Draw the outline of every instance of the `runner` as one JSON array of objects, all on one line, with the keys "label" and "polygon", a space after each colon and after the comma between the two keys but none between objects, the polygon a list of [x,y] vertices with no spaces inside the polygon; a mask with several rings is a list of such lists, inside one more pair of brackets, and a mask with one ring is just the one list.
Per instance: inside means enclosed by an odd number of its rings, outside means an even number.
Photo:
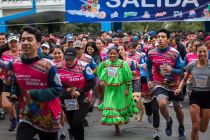
[{"label": "runner", "polygon": [[[8,45],[10,49],[10,50],[7,51],[3,53],[1,59],[5,62],[13,61],[18,58],[19,58],[19,49],[20,51],[19,37],[16,35],[10,35],[8,38]],[[3,69],[3,87],[2,96],[2,100],[8,100],[5,102],[8,102],[9,101],[7,97],[8,96],[10,96],[11,88],[12,84],[12,80],[13,72],[11,70],[7,71],[4,71]],[[7,113],[10,114],[10,120],[11,124],[10,125],[9,131],[13,131],[16,130],[17,123],[16,108],[15,104],[11,104],[11,106],[5,105],[7,106],[2,105],[2,106]]]},{"label": "runner", "polygon": [[37,50],[39,47],[41,39],[41,35],[40,31],[33,27],[29,26],[24,26],[21,31],[21,37],[20,41],[22,49],[22,54],[20,58],[15,60],[14,62],[4,63],[0,60],[0,67],[1,67],[7,70],[13,70],[15,75],[15,81],[12,83],[17,86],[16,90],[13,87],[12,94],[12,98],[19,98],[20,102],[20,122],[17,129],[16,140],[32,140],[38,134],[41,140],[58,140],[58,130],[61,128],[59,123],[60,119],[61,111],[61,106],[59,98],[60,94],[62,90],[62,86],[58,75],[57,70],[53,63],[49,60],[38,57]]},{"label": "runner", "polygon": [[84,140],[84,128],[83,121],[88,111],[90,102],[89,101],[87,96],[87,92],[93,88],[95,84],[95,77],[89,65],[86,63],[77,59],[77,55],[76,50],[72,47],[66,49],[65,54],[64,52],[65,63],[63,66],[58,68],[58,71],[61,77],[61,81],[64,87],[64,91],[61,98],[62,102],[63,109],[67,118],[69,124],[71,129],[70,134],[72,133],[74,137],[75,140]]},{"label": "runner", "polygon": [[192,92],[189,97],[190,103],[189,109],[191,117],[192,125],[191,136],[191,140],[199,140],[199,133],[198,135],[199,130],[202,132],[206,132],[207,128],[208,128],[210,112],[210,101],[209,103],[210,97],[210,93],[209,95],[210,89],[210,63],[208,60],[208,51],[207,46],[205,46],[203,42],[200,43],[196,45],[196,50],[198,58],[198,60],[192,62],[186,66],[186,74],[179,87],[176,91],[176,95],[178,96],[182,90],[184,85],[187,81],[190,75],[192,75]]},{"label": "runner", "polygon": [[183,95],[181,93],[179,96],[175,96],[174,93],[175,89],[178,87],[179,83],[179,75],[181,75],[183,71],[183,63],[182,63],[180,55],[177,50],[176,50],[168,45],[169,38],[171,33],[167,30],[163,29],[157,32],[157,37],[158,47],[155,49],[149,51],[148,54],[148,60],[147,64],[148,72],[148,86],[149,88],[153,88],[154,93],[157,98],[159,105],[161,114],[162,114],[166,121],[166,127],[165,131],[167,136],[171,136],[172,134],[172,127],[173,123],[172,116],[170,115],[167,107],[168,101],[173,101],[174,111],[176,112],[176,116],[179,123],[179,128],[178,130],[179,134],[179,138],[181,139],[185,138],[184,120],[184,116],[181,103],[183,99]]},{"label": "runner", "polygon": [[109,49],[108,55],[109,53],[109,59],[99,65],[99,67],[97,73],[101,81],[104,82],[105,88],[105,92],[104,101],[99,106],[99,108],[102,112],[102,117],[101,121],[102,125],[109,125],[107,126],[114,125],[115,127],[115,131],[114,135],[119,136],[120,134],[120,130],[119,125],[128,123],[129,119],[133,114],[134,112],[137,113],[138,111],[132,98],[132,86],[131,88],[132,73],[127,63],[128,62],[122,62],[124,61],[118,59],[119,54],[118,49],[115,45]]}]

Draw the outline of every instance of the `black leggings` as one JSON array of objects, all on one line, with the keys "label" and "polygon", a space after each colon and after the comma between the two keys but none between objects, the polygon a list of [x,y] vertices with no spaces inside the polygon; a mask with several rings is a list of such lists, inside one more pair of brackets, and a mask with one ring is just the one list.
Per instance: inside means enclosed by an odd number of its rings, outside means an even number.
[{"label": "black leggings", "polygon": [[89,107],[89,103],[85,103],[83,104],[81,105],[83,106],[79,106],[79,110],[71,111],[65,111],[65,109],[63,109],[65,113],[67,119],[73,134],[75,140],[84,140],[84,130],[83,121],[88,111]]},{"label": "black leggings", "polygon": [[148,103],[144,103],[146,114],[146,115],[151,116],[153,113],[153,126],[154,128],[158,128],[160,124],[160,119],[159,110],[159,106],[156,98],[152,98],[154,99],[152,101]]},{"label": "black leggings", "polygon": [[34,137],[37,133],[39,136],[40,140],[58,140],[58,132],[52,133],[42,131],[35,128],[31,125],[27,123],[23,122],[21,122],[18,126],[16,137],[16,140],[34,140]]}]

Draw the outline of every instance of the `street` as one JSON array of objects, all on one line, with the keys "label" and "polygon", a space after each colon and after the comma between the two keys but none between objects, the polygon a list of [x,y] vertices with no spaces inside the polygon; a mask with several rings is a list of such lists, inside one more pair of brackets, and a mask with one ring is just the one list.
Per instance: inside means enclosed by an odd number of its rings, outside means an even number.
[{"label": "street", "polygon": [[[153,132],[152,125],[147,122],[147,118],[145,114],[144,113],[144,118],[141,124],[139,126],[134,118],[135,117],[131,118],[131,121],[126,125],[120,126],[122,132],[121,136],[114,136],[114,127],[104,126],[103,127],[100,123],[100,113],[96,108],[92,113],[88,114],[87,118],[89,123],[89,126],[85,128],[85,140],[119,140],[117,139],[124,140],[130,140],[128,139],[137,140],[153,140],[152,136]],[[178,125],[173,108],[170,108],[170,111],[173,117],[173,123],[174,121],[173,129],[173,133],[171,137],[166,136],[165,131],[165,122],[162,116],[161,117],[160,130],[160,134],[161,140],[169,140],[167,139],[174,140],[178,140]],[[9,125],[9,119],[8,116],[6,120],[1,120],[0,123],[0,140],[15,140],[15,132],[10,132],[8,131]],[[185,117],[185,126],[187,133],[187,135],[186,140],[190,140],[191,122],[188,109],[188,100],[184,101],[183,106]],[[209,140],[210,138],[210,126],[206,133],[200,133],[200,140]]]}]

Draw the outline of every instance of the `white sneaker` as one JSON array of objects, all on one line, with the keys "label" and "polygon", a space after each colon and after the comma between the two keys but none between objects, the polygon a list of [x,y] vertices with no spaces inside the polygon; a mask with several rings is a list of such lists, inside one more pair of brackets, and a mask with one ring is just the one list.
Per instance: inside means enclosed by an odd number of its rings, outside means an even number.
[{"label": "white sneaker", "polygon": [[169,107],[173,107],[173,103],[172,101],[169,105]]},{"label": "white sneaker", "polygon": [[94,107],[98,107],[98,106],[100,103],[100,99],[96,98],[95,100]]},{"label": "white sneaker", "polygon": [[155,140],[159,140],[160,138],[159,134],[159,130],[158,129],[154,129],[153,133],[153,137]]}]

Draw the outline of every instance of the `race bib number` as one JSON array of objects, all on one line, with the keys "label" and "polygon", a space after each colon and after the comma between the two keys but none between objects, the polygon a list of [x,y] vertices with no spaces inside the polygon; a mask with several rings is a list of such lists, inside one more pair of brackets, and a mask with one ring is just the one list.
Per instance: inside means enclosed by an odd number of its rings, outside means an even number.
[{"label": "race bib number", "polygon": [[195,79],[196,87],[200,87],[203,88],[207,86],[207,82],[208,78],[207,76],[195,76],[194,79]]},{"label": "race bib number", "polygon": [[78,102],[77,99],[65,99],[64,101],[66,109],[66,111],[78,110],[79,108]]},{"label": "race bib number", "polygon": [[118,68],[113,67],[109,67],[107,68],[108,76],[113,77],[117,77],[118,73],[117,72]]}]

